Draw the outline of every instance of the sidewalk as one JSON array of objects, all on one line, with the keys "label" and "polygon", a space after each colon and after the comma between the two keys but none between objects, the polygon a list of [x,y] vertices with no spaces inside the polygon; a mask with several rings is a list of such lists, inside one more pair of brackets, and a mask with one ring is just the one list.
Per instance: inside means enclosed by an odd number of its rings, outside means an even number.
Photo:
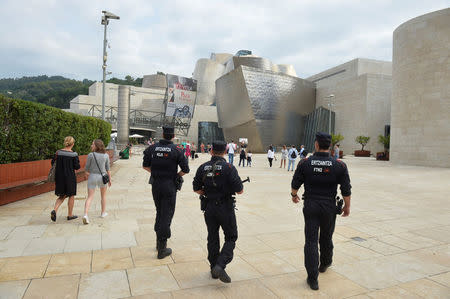
[{"label": "sidewalk", "polygon": [[[239,235],[234,259],[227,269],[233,281],[226,285],[210,278],[206,247],[206,229],[198,198],[192,191],[192,179],[198,166],[209,157],[201,154],[200,159],[190,162],[191,173],[185,177],[184,189],[178,193],[176,210],[172,225],[172,237],[168,242],[173,251],[172,256],[163,260],[156,259],[154,224],[155,211],[147,174],[141,167],[142,155],[135,155],[129,160],[118,160],[113,167],[113,186],[108,192],[108,218],[100,218],[100,197],[98,189],[90,213],[91,224],[82,226],[81,219],[66,221],[67,203],[61,207],[56,223],[51,222],[50,215],[56,197],[52,192],[0,207],[0,298],[123,298],[146,295],[138,298],[297,298],[305,297],[352,298],[450,298],[450,210],[449,195],[450,169],[398,166],[368,158],[349,157],[344,160],[348,166],[353,187],[351,216],[347,218],[338,217],[334,238],[335,252],[333,265],[326,273],[319,276],[320,291],[311,291],[305,283],[306,275],[303,264],[303,219],[300,205],[294,205],[290,199],[290,182],[293,173],[279,168],[279,161],[274,161],[274,167],[269,169],[266,155],[253,155],[253,168],[237,168],[243,180],[249,175],[252,183],[246,183],[244,195],[238,197],[238,225]],[[74,212],[78,217],[83,215],[84,200],[76,200]],[[86,196],[86,182],[78,184],[78,195]]]}]

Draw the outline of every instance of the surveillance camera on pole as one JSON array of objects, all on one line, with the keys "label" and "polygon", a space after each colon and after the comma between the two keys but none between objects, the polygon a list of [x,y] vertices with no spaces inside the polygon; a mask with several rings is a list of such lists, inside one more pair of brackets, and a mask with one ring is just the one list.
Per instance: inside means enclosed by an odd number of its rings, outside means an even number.
[{"label": "surveillance camera on pole", "polygon": [[102,99],[102,119],[105,120],[105,95],[106,77],[107,73],[106,71],[107,63],[106,65],[107,59],[107,54],[106,50],[108,42],[107,41],[106,36],[107,30],[107,26],[109,23],[109,19],[120,19],[120,17],[110,12],[106,11],[102,11],[103,14],[101,20],[101,24],[104,25],[104,31],[103,52],[103,63],[102,67],[103,71],[103,78]]},{"label": "surveillance camera on pole", "polygon": [[106,11],[102,11],[102,12],[106,18],[113,19],[120,19],[120,17],[110,12]]}]

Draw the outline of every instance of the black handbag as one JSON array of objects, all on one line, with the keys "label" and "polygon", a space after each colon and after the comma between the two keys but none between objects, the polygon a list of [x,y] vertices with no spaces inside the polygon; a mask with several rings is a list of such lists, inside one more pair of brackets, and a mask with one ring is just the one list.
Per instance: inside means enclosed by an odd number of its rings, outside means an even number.
[{"label": "black handbag", "polygon": [[110,181],[109,176],[108,174],[103,174],[96,159],[95,152],[93,152],[94,159],[99,170],[102,175],[102,178],[103,184],[107,184]]}]

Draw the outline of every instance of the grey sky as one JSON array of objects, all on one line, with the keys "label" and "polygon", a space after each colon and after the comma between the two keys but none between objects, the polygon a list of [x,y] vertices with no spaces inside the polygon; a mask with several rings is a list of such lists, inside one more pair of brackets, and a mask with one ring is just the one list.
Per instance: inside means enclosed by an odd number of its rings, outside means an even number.
[{"label": "grey sky", "polygon": [[392,59],[392,33],[401,23],[420,15],[448,7],[450,0],[404,0],[398,1],[376,0],[315,0],[287,1],[249,0],[243,1],[185,0],[181,1],[127,0],[91,1],[81,0],[42,0],[36,1],[0,0],[0,38],[0,78],[39,75],[62,75],[70,78],[100,80],[103,31],[100,20],[102,10],[108,10],[120,16],[121,20],[112,20],[108,28],[110,45],[108,67],[117,78],[129,74],[135,77],[162,71],[191,77],[197,59],[209,56],[211,52],[234,54],[238,49],[250,49],[256,55],[266,57],[278,64],[293,64],[299,77],[307,77],[357,57],[387,60]]}]

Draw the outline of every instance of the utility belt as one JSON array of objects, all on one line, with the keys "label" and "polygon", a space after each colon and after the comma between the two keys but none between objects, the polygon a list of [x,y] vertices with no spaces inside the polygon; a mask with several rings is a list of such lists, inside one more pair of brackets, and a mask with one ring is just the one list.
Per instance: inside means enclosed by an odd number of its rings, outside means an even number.
[{"label": "utility belt", "polygon": [[200,198],[200,206],[202,211],[205,211],[208,204],[210,202],[214,203],[216,205],[225,204],[223,203],[228,203],[232,202],[234,208],[236,202],[235,197],[231,195],[218,198],[213,198],[209,199],[208,197],[204,195],[200,195],[199,200]]},{"label": "utility belt", "polygon": [[343,199],[338,196],[336,196],[336,198],[321,196],[307,196],[307,198],[304,194],[302,197],[302,200],[306,201],[310,200],[319,201],[327,201],[334,202],[336,206],[336,214],[340,215],[341,213],[342,215],[342,211],[344,203]]},{"label": "utility belt", "polygon": [[312,200],[329,201],[334,201],[335,199],[336,198],[325,196],[317,196],[319,195],[308,196],[302,195],[302,200]]},{"label": "utility belt", "polygon": [[153,184],[158,181],[173,181],[177,190],[180,191],[184,181],[184,180],[181,176],[177,175],[173,176],[162,176],[156,177],[152,175],[151,175],[149,180],[149,184]]}]

